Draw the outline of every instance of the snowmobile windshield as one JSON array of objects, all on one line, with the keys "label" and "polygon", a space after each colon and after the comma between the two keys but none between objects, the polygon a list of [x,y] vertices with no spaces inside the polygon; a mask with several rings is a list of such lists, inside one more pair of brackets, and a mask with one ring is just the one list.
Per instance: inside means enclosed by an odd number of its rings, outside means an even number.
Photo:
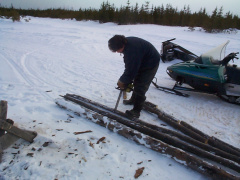
[{"label": "snowmobile windshield", "polygon": [[229,41],[226,42],[210,50],[203,54],[198,58],[195,61],[196,63],[209,65],[211,64],[215,65],[219,65],[221,60],[225,57],[225,55],[226,47],[229,42]]},{"label": "snowmobile windshield", "polygon": [[215,61],[221,61],[225,56],[226,46],[228,45],[229,41],[226,42],[218,46],[217,47],[210,50],[203,54],[201,55],[204,57],[210,57]]},{"label": "snowmobile windshield", "polygon": [[219,65],[220,63],[220,61],[214,61],[212,57],[211,56],[207,56],[201,55],[201,56],[194,60],[194,62],[198,64],[210,65],[214,64],[212,65]]}]

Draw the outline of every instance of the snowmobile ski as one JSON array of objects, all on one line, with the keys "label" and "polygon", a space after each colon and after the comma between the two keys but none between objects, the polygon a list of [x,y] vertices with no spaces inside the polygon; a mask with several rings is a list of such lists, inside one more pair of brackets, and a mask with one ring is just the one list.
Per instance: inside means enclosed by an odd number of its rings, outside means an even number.
[{"label": "snowmobile ski", "polygon": [[181,92],[174,89],[172,89],[164,87],[157,85],[157,83],[152,81],[152,83],[157,89],[165,92],[168,93],[176,95],[185,97],[189,97],[189,94],[186,94]]}]

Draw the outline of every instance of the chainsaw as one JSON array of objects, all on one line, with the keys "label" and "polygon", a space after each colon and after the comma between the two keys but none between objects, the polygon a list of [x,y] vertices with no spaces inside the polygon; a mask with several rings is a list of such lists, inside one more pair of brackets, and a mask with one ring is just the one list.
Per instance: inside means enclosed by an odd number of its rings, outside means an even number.
[{"label": "chainsaw", "polygon": [[116,111],[119,104],[119,102],[121,98],[121,97],[123,93],[123,99],[127,99],[127,93],[131,93],[129,92],[133,91],[134,85],[133,87],[133,83],[130,83],[126,88],[122,89],[118,87],[115,89],[120,90],[118,98],[115,106],[114,111]]}]

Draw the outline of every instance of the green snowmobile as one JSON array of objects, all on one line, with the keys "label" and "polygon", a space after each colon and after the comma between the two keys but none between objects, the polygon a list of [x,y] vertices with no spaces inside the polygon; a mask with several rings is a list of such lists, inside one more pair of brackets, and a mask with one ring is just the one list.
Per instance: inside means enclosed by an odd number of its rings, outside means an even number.
[{"label": "green snowmobile", "polygon": [[[229,62],[231,60],[238,59],[237,54],[239,53],[231,53],[225,57],[224,56],[225,50],[227,45],[229,42],[228,40],[227,42],[201,55],[201,56],[188,61],[179,63],[172,65],[167,68],[167,72],[170,77],[176,81],[175,86],[171,90],[181,94],[182,93],[177,90],[194,91],[215,94],[218,96],[231,103],[240,104],[240,68],[235,65],[230,65]],[[182,84],[187,84],[192,88],[183,87]],[[186,96],[183,92],[182,94]]]}]

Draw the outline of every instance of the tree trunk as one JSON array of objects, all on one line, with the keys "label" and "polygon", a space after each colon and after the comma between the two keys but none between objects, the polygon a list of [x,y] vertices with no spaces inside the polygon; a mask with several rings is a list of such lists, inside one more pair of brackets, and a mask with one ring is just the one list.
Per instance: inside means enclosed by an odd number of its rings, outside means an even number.
[{"label": "tree trunk", "polygon": [[6,131],[8,132],[6,133],[9,133],[19,137],[31,143],[32,143],[34,138],[35,138],[37,134],[36,132],[32,132],[24,130],[21,129],[16,127],[9,123],[4,121],[5,120],[0,119],[0,129],[2,129]]},{"label": "tree trunk", "polygon": [[[195,139],[210,145],[221,150],[227,152],[225,153],[230,153],[233,155],[240,157],[240,151],[239,149],[228,144],[222,141],[221,141],[214,137],[211,137],[198,130],[185,122],[176,120],[175,118],[165,113],[156,107],[157,106],[149,102],[146,103],[148,103],[151,105],[144,104],[144,109],[148,111],[157,115],[158,115],[158,118],[163,121],[177,129]],[[200,136],[201,138],[198,137]]]},{"label": "tree trunk", "polygon": [[[98,113],[92,113],[92,117],[90,113],[91,112],[85,113],[74,112],[77,114],[81,116],[83,115],[87,117],[87,118],[95,123],[107,128],[112,131],[117,133],[123,136],[128,139],[132,140],[144,146],[153,150],[161,153],[162,154],[170,155],[172,159],[173,159],[182,164],[210,177],[214,179],[236,179],[237,177],[229,173],[222,169],[210,164],[203,161],[195,156],[189,154],[184,151],[169,145],[161,141],[137,131],[110,118],[102,118],[105,116]],[[55,102],[61,107],[67,109],[66,105],[64,105],[58,102]]]},{"label": "tree trunk", "polygon": [[[184,144],[182,148],[193,149],[191,145],[190,148],[188,148],[189,144],[187,144],[181,141],[184,141],[200,148],[207,151],[210,152],[215,155],[240,163],[240,157],[231,154],[221,150],[213,147],[209,145],[198,141],[190,137],[184,135],[180,133],[154,125],[145,122],[139,119],[131,119],[134,121],[129,121],[125,113],[120,112],[96,102],[80,96],[78,95],[68,94],[62,97],[66,98],[64,99],[70,100],[78,104],[82,105],[91,109],[101,114],[116,120],[121,123],[138,130],[143,133],[154,136],[155,138],[157,135],[157,138],[172,145],[177,141],[179,142],[177,147],[181,147],[183,143]],[[149,107],[154,108],[157,106],[151,103],[147,106]],[[141,130],[139,130],[139,128],[144,126],[147,128],[141,128]],[[217,162],[222,162],[221,160],[217,159]],[[99,110],[99,107],[105,110]],[[198,151],[193,150],[196,154]],[[176,136],[175,141],[171,141],[175,138]],[[238,165],[237,167],[233,169],[238,169]],[[214,157],[211,159],[215,159]],[[168,138],[164,137],[167,136]],[[135,127],[132,126],[135,125]],[[174,121],[176,120],[171,120]],[[153,132],[156,131],[158,132]],[[204,156],[205,157],[208,155]]]}]

